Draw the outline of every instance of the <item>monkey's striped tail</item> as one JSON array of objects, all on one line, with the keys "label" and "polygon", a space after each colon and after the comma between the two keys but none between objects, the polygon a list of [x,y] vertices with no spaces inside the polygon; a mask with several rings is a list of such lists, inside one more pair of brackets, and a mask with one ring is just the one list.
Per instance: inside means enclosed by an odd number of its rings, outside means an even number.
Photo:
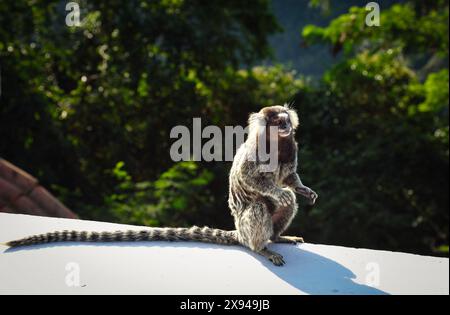
[{"label": "monkey's striped tail", "polygon": [[11,241],[3,245],[13,248],[41,244],[60,242],[127,242],[150,241],[193,241],[229,245],[235,245],[239,244],[237,238],[236,231],[228,231],[206,227],[200,227],[195,226],[188,228],[152,228],[136,231],[130,230],[126,231],[104,232],[70,231],[60,231],[27,237],[22,239]]}]

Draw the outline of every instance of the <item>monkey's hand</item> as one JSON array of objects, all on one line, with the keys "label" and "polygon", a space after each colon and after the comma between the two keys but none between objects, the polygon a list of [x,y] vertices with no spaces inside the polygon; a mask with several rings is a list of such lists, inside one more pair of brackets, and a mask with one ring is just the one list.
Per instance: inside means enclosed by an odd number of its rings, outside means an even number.
[{"label": "monkey's hand", "polygon": [[293,193],[290,189],[278,189],[275,198],[278,202],[281,205],[285,207],[286,207],[294,203],[295,199],[295,195]]},{"label": "monkey's hand", "polygon": [[308,187],[306,186],[300,186],[295,188],[295,192],[303,196],[308,199],[310,205],[314,205],[318,196],[318,194]]}]

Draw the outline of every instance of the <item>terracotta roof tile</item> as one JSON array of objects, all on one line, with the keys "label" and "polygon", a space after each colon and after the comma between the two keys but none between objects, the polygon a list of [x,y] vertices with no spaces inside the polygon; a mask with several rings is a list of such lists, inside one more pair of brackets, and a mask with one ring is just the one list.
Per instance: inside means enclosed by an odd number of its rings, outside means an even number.
[{"label": "terracotta roof tile", "polygon": [[18,213],[67,218],[77,218],[77,215],[69,209],[57,199],[48,191],[44,187],[40,186],[38,180],[29,174],[3,159],[0,159],[0,212]]}]

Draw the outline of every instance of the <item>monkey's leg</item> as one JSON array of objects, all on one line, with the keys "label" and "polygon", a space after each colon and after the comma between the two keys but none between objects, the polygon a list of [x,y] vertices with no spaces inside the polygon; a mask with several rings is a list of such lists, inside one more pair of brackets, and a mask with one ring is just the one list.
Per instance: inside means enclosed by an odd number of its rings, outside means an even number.
[{"label": "monkey's leg", "polygon": [[[279,206],[272,215],[273,229],[274,233],[272,237],[271,236],[271,241],[275,243],[288,243],[292,244],[303,243],[303,238],[294,236],[280,236],[290,225],[297,212],[297,205],[295,202],[287,207]],[[294,198],[295,201],[295,195]]]},{"label": "monkey's leg", "polygon": [[273,234],[273,225],[271,216],[268,211],[267,206],[264,202],[256,202],[243,211],[241,215],[237,217],[235,222],[238,233],[239,242],[249,248],[253,251],[269,259],[274,265],[279,266],[284,264],[283,258],[281,255],[266,248],[266,245]]}]

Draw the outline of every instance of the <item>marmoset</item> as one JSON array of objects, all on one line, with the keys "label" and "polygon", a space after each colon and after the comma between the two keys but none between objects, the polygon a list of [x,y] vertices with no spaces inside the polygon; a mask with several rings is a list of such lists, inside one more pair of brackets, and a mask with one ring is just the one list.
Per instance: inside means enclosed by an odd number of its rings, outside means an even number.
[{"label": "marmoset", "polygon": [[[302,237],[287,237],[281,235],[289,226],[297,212],[296,193],[303,195],[314,205],[318,195],[311,189],[305,186],[296,172],[297,166],[297,144],[294,138],[295,131],[298,126],[298,117],[296,112],[287,106],[264,107],[260,112],[251,114],[249,120],[249,135],[246,141],[238,150],[234,159],[229,178],[229,206],[235,221],[236,233],[239,243],[266,257],[276,265],[284,265],[283,256],[268,249],[267,245],[269,241],[287,243],[303,242]],[[276,169],[272,172],[263,171],[263,165],[258,160],[254,161],[251,156],[258,145],[258,137],[261,127],[267,135],[270,126],[277,126],[278,133],[273,136],[278,137],[278,161]],[[270,134],[265,139],[270,140]]]},{"label": "marmoset", "polygon": [[[251,114],[249,118],[249,134],[246,141],[240,146],[234,158],[229,177],[229,197],[228,202],[234,221],[236,230],[229,231],[207,227],[175,228],[149,228],[138,231],[92,232],[82,231],[59,231],[38,235],[31,236],[21,239],[8,242],[4,245],[12,248],[24,246],[57,242],[117,242],[140,241],[195,241],[228,245],[242,245],[267,258],[274,264],[279,266],[284,264],[283,256],[267,248],[268,242],[281,243],[292,243],[303,242],[302,237],[283,236],[281,235],[289,226],[297,212],[296,193],[305,197],[309,200],[310,204],[314,204],[318,196],[313,190],[304,185],[296,171],[297,167],[297,144],[294,138],[295,131],[299,124],[297,113],[286,105],[266,107],[255,113]],[[255,153],[260,143],[259,138],[263,134],[268,148],[273,150],[271,139],[276,138],[278,147],[276,153],[277,160],[276,167],[272,170],[268,171]],[[276,134],[270,134],[273,129],[269,127],[275,127]]]}]

